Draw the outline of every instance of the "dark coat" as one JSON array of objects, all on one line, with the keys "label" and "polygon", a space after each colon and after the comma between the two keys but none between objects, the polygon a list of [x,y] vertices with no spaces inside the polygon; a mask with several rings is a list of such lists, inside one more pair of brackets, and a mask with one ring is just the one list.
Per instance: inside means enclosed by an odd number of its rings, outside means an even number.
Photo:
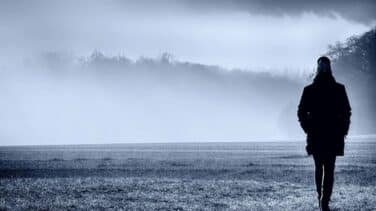
[{"label": "dark coat", "polygon": [[304,88],[298,109],[298,118],[301,126],[307,135],[307,144],[306,149],[308,154],[316,154],[320,155],[327,154],[334,154],[340,156],[344,156],[344,139],[348,132],[350,123],[351,109],[344,85],[337,83],[331,74],[328,76],[316,76],[314,82]]}]

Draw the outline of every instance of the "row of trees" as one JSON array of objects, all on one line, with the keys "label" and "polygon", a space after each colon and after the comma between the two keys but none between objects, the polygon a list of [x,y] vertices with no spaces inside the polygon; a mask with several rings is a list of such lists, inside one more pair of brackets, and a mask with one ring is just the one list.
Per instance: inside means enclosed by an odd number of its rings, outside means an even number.
[{"label": "row of trees", "polygon": [[[214,106],[228,102],[238,102],[250,109],[241,111],[250,118],[269,109],[266,122],[278,121],[278,124],[291,134],[297,134],[299,130],[296,121],[296,108],[303,85],[308,82],[300,79],[295,80],[285,75],[276,76],[269,73],[261,73],[237,70],[229,71],[217,66],[211,66],[187,62],[175,61],[171,55],[166,53],[157,58],[148,58],[142,57],[136,60],[123,56],[107,56],[99,51],[94,51],[91,56],[78,59],[71,56],[54,53],[45,54],[43,59],[48,68],[56,72],[58,68],[63,72],[88,74],[92,76],[99,76],[96,83],[109,83],[108,87],[112,87],[111,92],[137,91],[137,96],[142,98],[151,94],[157,96],[168,96],[175,99],[185,99],[189,97],[198,104],[206,100]],[[332,59],[334,72],[337,79],[345,84],[348,90],[354,114],[352,128],[353,132],[360,134],[375,133],[376,117],[376,28],[360,36],[350,37],[346,42],[330,45],[327,53]],[[228,108],[236,108],[235,104]],[[71,68],[75,71],[65,71]]]}]

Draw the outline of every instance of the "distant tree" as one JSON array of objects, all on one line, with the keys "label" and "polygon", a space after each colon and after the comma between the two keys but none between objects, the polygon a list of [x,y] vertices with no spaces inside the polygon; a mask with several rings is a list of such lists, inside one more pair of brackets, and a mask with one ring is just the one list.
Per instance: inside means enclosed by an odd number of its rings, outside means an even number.
[{"label": "distant tree", "polygon": [[334,45],[330,45],[328,54],[333,60],[333,62],[337,67],[346,69],[346,72],[365,74],[367,76],[371,77],[375,77],[376,73],[376,27],[368,32],[364,33],[363,35],[350,37],[346,42],[342,43],[339,42]]},{"label": "distant tree", "polygon": [[101,51],[95,50],[94,50],[92,54],[86,59],[84,59],[83,64],[97,69],[113,69],[111,68],[117,69],[127,67],[132,64],[134,64],[132,60],[124,56],[116,56],[112,57],[106,56]]},{"label": "distant tree", "polygon": [[373,29],[359,36],[355,36],[351,37],[342,43],[339,42],[334,45],[329,46],[329,50],[327,54],[332,58],[333,66],[335,73],[339,80],[345,82],[349,90],[352,97],[354,118],[357,123],[358,128],[356,130],[361,133],[375,133],[376,119],[376,28]]}]

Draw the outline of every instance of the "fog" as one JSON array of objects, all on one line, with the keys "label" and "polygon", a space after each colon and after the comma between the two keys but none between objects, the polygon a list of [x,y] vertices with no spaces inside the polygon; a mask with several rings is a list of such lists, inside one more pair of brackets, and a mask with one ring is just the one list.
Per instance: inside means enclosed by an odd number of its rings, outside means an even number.
[{"label": "fog", "polygon": [[[376,4],[369,0],[355,5],[352,1],[305,3],[291,0],[280,4],[269,1],[170,1],[96,1],[17,1],[0,1],[0,141],[0,145],[39,144],[78,144],[140,142],[225,141],[257,141],[302,139],[304,135],[297,122],[296,111],[302,89],[312,78],[317,57],[325,53],[329,45],[369,30],[375,23],[374,9]],[[351,130],[353,134],[362,134],[363,122],[357,120]],[[350,96],[357,96],[350,88]]]},{"label": "fog", "polygon": [[2,144],[50,144],[148,142],[183,141],[244,141],[267,140],[287,137],[285,123],[296,125],[294,112],[287,120],[283,112],[287,109],[295,112],[296,104],[302,84],[290,79],[265,73],[253,73],[236,70],[229,71],[218,67],[175,61],[167,54],[155,59],[141,58],[136,61],[123,57],[107,57],[99,52],[95,52],[89,57],[77,59],[64,54],[49,53],[24,63],[24,68],[19,67],[18,71],[8,70],[2,72],[1,89],[2,102],[0,109],[2,118],[1,127]]}]

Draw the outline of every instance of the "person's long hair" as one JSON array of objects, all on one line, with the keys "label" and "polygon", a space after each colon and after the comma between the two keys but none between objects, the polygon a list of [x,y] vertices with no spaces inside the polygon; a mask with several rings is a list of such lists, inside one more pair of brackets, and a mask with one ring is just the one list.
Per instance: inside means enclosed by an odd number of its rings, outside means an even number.
[{"label": "person's long hair", "polygon": [[316,74],[313,80],[313,83],[318,84],[331,84],[335,82],[336,82],[336,81],[331,71],[329,72],[316,72]]}]

